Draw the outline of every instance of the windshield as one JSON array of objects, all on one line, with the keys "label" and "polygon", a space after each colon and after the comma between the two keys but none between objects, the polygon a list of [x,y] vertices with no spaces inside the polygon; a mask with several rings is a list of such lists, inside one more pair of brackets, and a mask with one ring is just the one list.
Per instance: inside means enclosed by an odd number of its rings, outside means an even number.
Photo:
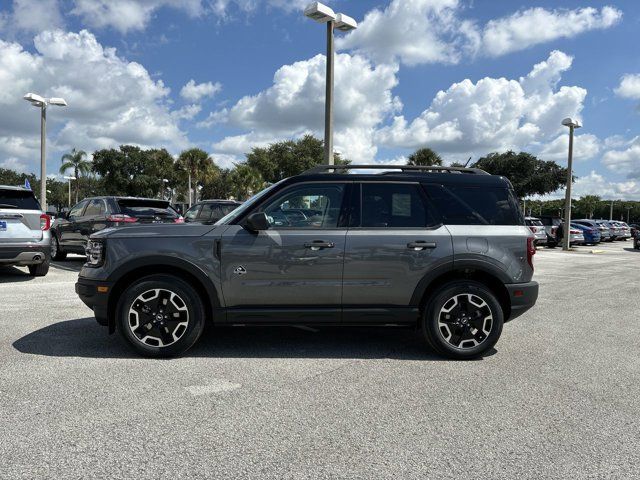
[{"label": "windshield", "polygon": [[239,217],[261,199],[269,192],[277,186],[284,180],[282,180],[274,184],[259,192],[246,201],[240,206],[216,222],[215,225],[227,225],[234,221],[235,219]]},{"label": "windshield", "polygon": [[170,206],[168,201],[139,199],[118,199],[117,202],[122,213],[134,217],[153,217],[157,216],[175,218],[179,216],[175,210]]}]

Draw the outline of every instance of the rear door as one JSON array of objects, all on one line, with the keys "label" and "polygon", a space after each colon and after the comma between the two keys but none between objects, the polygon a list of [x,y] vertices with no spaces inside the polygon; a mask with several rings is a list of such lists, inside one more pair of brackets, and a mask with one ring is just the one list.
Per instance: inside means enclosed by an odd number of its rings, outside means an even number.
[{"label": "rear door", "polygon": [[377,306],[409,306],[414,291],[423,277],[436,269],[447,269],[453,265],[453,255],[451,235],[435,214],[421,185],[413,182],[372,182],[356,185],[355,208],[351,226],[346,239],[343,289],[344,321],[369,321],[366,315],[355,318],[347,318],[347,308]]},{"label": "rear door", "polygon": [[107,225],[107,213],[106,204],[104,199],[93,199],[88,204],[81,218],[78,222],[80,235],[83,248],[91,234],[104,229]]},{"label": "rear door", "polygon": [[0,189],[0,244],[19,243],[34,241],[38,241],[42,239],[42,232],[40,228],[40,206],[31,191],[20,189]]}]

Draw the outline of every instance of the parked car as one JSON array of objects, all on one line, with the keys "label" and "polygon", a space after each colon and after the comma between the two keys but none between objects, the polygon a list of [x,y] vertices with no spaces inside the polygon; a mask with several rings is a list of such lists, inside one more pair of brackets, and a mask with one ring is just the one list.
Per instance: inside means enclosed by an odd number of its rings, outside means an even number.
[{"label": "parked car", "polygon": [[572,231],[575,230],[581,230],[583,237],[583,244],[588,245],[593,245],[598,244],[601,240],[601,235],[599,229],[581,224],[572,222],[571,227]]},{"label": "parked car", "polygon": [[616,235],[618,232],[616,228],[608,221],[604,220],[596,220],[596,223],[602,227],[606,228],[608,231],[608,237],[609,241],[613,241],[617,239]]},{"label": "parked car", "polygon": [[640,227],[638,224],[634,223],[630,224],[629,223],[630,231],[632,238],[635,238],[637,232]]},{"label": "parked car", "polygon": [[558,228],[562,223],[562,219],[559,217],[548,215],[542,215],[538,217],[545,227],[545,229],[547,236],[547,246],[552,248],[556,247],[559,243],[558,234]]},{"label": "parked car", "polygon": [[190,207],[185,214],[184,217],[185,222],[189,223],[198,222],[196,223],[213,224],[228,214],[243,203],[232,200],[204,200]]},{"label": "parked car", "polygon": [[547,242],[547,235],[546,230],[540,219],[533,217],[525,217],[525,222],[526,224],[534,235],[535,239],[535,245],[545,245]]},{"label": "parked car", "polygon": [[50,218],[42,210],[32,191],[21,187],[17,187],[0,185],[0,266],[27,266],[31,276],[44,276],[48,273],[50,262],[51,237],[50,230]]},{"label": "parked car", "polygon": [[590,219],[579,219],[574,221],[574,223],[586,226],[599,231],[600,235],[600,241],[604,242],[611,240],[611,231],[609,227],[603,224],[600,224],[594,220]]},{"label": "parked car", "polygon": [[[358,166],[321,166],[268,187],[212,226],[199,224],[159,225],[103,230],[90,236],[87,262],[81,270],[75,290],[85,304],[93,309],[97,322],[120,334],[139,354],[160,357],[178,355],[194,345],[203,330],[206,320],[216,325],[402,325],[420,329],[428,344],[440,354],[459,359],[478,357],[493,347],[500,336],[504,322],[515,318],[536,304],[538,285],[533,279],[534,237],[526,225],[509,180],[474,169],[444,167]],[[388,170],[385,174],[346,173],[352,169]],[[315,212],[301,216],[299,209]]]},{"label": "parked car", "polygon": [[640,249],[640,231],[637,230],[633,239],[633,245],[635,249]]},{"label": "parked car", "polygon": [[85,250],[89,236],[94,233],[107,228],[114,227],[153,223],[183,223],[183,218],[165,200],[128,197],[105,196],[89,198],[83,200],[74,206],[66,213],[58,217],[52,229],[51,254],[54,260],[64,260],[68,253],[85,254]]},{"label": "parked car", "polygon": [[620,221],[616,221],[618,222],[613,222],[620,228],[621,232],[621,237],[619,238],[625,241],[632,237],[631,233],[631,229],[627,223]]}]

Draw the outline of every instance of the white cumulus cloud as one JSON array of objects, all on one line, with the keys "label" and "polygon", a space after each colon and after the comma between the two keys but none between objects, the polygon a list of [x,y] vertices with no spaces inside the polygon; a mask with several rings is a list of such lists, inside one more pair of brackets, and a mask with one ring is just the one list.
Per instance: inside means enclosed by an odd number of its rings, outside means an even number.
[{"label": "white cumulus cloud", "polygon": [[625,148],[618,149],[607,151],[604,155],[602,161],[605,166],[611,170],[624,175],[631,179],[640,179],[640,135],[628,142]]},{"label": "white cumulus cloud", "polygon": [[[255,95],[243,97],[233,106],[214,115],[217,121],[224,121],[234,127],[241,128],[249,132],[221,140],[214,147],[229,153],[245,153],[251,145],[262,145],[279,139],[297,137],[306,133],[313,133],[321,138],[324,126],[325,58],[322,54],[310,59],[283,66],[275,74],[272,86]],[[373,158],[377,150],[373,142],[373,134],[376,126],[388,116],[400,108],[399,100],[392,95],[391,90],[397,83],[397,67],[388,65],[373,65],[363,57],[341,54],[336,56],[335,87],[335,148],[352,160],[365,161]]]},{"label": "white cumulus cloud", "polygon": [[69,105],[65,108],[51,107],[48,117],[50,162],[58,162],[52,157],[54,151],[77,147],[90,151],[95,149],[129,143],[145,146],[164,146],[175,151],[187,145],[186,135],[177,127],[178,117],[192,114],[186,110],[179,114],[172,114],[168,105],[169,89],[159,80],[154,80],[144,66],[119,57],[115,49],[103,47],[92,34],[86,31],[73,33],[58,31],[44,31],[34,38],[35,53],[25,51],[19,43],[0,41],[0,107],[4,113],[0,117],[0,156],[13,157],[29,164],[31,169],[38,156],[39,140],[39,113],[21,98],[30,91],[49,97],[64,97]]},{"label": "white cumulus cloud", "polygon": [[197,102],[205,98],[213,96],[221,90],[222,86],[219,82],[213,83],[211,81],[198,84],[192,79],[183,86],[180,92],[181,97],[192,102]]},{"label": "white cumulus cloud", "polygon": [[553,51],[546,60],[534,66],[528,75],[517,80],[511,79],[486,77],[474,83],[468,79],[453,84],[448,89],[438,92],[427,109],[410,122],[403,115],[395,117],[392,123],[380,129],[376,138],[381,144],[391,147],[415,148],[428,146],[440,152],[455,154],[461,157],[469,154],[482,155],[492,151],[523,148],[532,144],[541,145],[554,140],[562,129],[559,119],[569,116],[579,116],[587,91],[577,86],[556,88],[562,73],[571,67],[572,58],[560,51]]},{"label": "white cumulus cloud", "polygon": [[619,86],[614,90],[617,95],[624,98],[636,99],[636,100],[640,99],[640,74],[627,74],[622,76]]}]

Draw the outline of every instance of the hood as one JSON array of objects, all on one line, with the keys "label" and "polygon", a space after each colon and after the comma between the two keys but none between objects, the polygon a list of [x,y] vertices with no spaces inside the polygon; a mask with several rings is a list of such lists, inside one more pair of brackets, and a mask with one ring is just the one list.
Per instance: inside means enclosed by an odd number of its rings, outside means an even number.
[{"label": "hood", "polygon": [[223,228],[226,226],[221,226],[205,225],[193,223],[186,223],[182,224],[143,224],[128,226],[123,226],[105,229],[91,235],[91,238],[140,238],[193,237],[200,237],[218,228]]}]

